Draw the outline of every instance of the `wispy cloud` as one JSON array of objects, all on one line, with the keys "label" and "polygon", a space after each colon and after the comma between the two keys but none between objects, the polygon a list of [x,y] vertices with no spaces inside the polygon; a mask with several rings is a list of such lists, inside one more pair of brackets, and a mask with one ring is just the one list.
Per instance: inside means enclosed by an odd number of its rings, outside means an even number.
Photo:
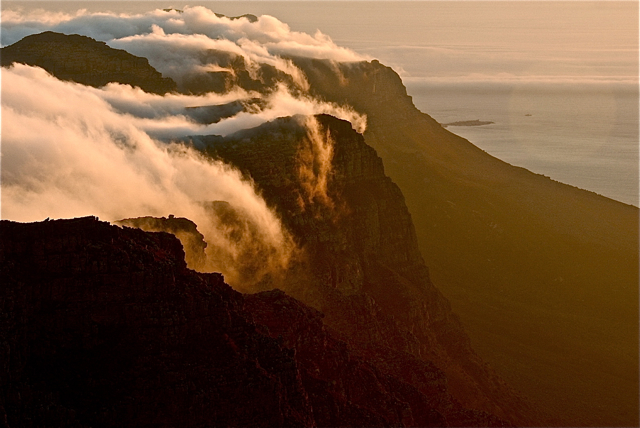
[{"label": "wispy cloud", "polygon": [[[54,218],[93,215],[112,221],[127,217],[146,216],[165,216],[170,213],[192,219],[197,223],[209,242],[224,242],[225,236],[202,204],[206,201],[225,200],[241,213],[257,230],[252,244],[269,249],[264,266],[286,264],[292,248],[289,237],[276,216],[256,192],[252,184],[244,180],[239,172],[220,162],[210,160],[194,150],[178,144],[160,142],[149,135],[148,124],[155,122],[160,105],[169,110],[185,102],[181,96],[165,99],[116,85],[100,90],[73,83],[59,81],[41,69],[18,64],[10,68],[2,68],[3,91],[2,106],[2,218],[20,221],[35,221],[50,217]],[[137,94],[137,102],[146,101],[150,118],[136,118],[129,113],[118,110],[104,98],[115,97],[118,93],[128,95]],[[234,272],[235,266],[212,263],[211,269]],[[239,251],[233,246],[228,246],[229,251]]]}]

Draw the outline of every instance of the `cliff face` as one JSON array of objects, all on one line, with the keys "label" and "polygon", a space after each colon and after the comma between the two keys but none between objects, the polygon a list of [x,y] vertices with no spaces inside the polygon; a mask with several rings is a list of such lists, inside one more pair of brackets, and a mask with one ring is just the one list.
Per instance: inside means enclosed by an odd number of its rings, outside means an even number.
[{"label": "cliff face", "polygon": [[0,221],[0,269],[3,279],[0,291],[0,419],[4,426],[446,426],[463,422],[478,426],[503,424],[493,416],[464,409],[448,395],[443,374],[433,366],[417,366],[421,387],[414,387],[402,377],[411,375],[410,369],[397,374],[400,364],[377,367],[377,361],[354,353],[348,344],[336,338],[323,324],[322,314],[277,290],[246,296],[232,290],[219,274],[200,274],[186,268],[180,242],[171,235],[113,226],[91,217],[29,224]]},{"label": "cliff face", "polygon": [[638,246],[638,209],[510,165],[491,156],[440,126],[436,121],[416,109],[395,71],[376,62],[336,65],[325,61],[297,58],[295,62],[306,74],[313,94],[330,101],[350,103],[359,112],[367,114],[368,124],[364,137],[384,161],[387,173],[402,190],[415,224],[419,245],[436,285],[450,299],[470,335],[475,349],[514,385],[560,417],[568,419],[565,424],[605,426],[613,425],[638,426]]},{"label": "cliff face", "polygon": [[0,49],[2,66],[8,66],[15,62],[41,67],[61,80],[68,80],[87,85],[98,87],[114,82],[136,86],[148,92],[162,94],[177,90],[176,82],[169,78],[165,78],[151,66],[146,58],[134,56],[125,51],[111,48],[104,43],[85,36],[75,35],[66,35],[49,31],[29,36],[14,44]]},{"label": "cliff face", "polygon": [[[452,393],[466,406],[487,411],[522,424],[540,423],[536,412],[531,405],[503,382],[472,350],[468,338],[448,302],[434,286],[419,251],[412,220],[399,189],[384,173],[382,162],[373,149],[365,144],[363,137],[352,130],[349,123],[327,116],[317,116],[314,122],[317,128],[314,136],[300,124],[300,118],[281,119],[252,130],[242,131],[224,139],[217,137],[193,137],[192,142],[213,157],[218,157],[236,166],[255,182],[265,198],[279,213],[284,224],[298,240],[307,258],[292,268],[283,288],[295,297],[325,313],[325,322],[344,338],[362,349],[386,349],[377,356],[386,363],[397,352],[426,364],[433,362],[446,373]],[[327,176],[325,193],[315,193],[309,198],[309,188],[300,177],[305,151],[313,150],[315,135],[331,147],[331,167]],[[316,164],[316,172],[320,176],[321,166]]]}]

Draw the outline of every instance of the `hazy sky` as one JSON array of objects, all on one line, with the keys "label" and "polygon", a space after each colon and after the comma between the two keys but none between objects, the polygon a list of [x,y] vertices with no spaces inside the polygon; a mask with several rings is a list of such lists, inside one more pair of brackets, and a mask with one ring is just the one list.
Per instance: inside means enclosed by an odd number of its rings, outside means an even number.
[{"label": "hazy sky", "polygon": [[[70,12],[78,9],[124,11],[144,11],[156,7],[183,7],[187,5],[201,4],[217,12],[229,15],[239,15],[247,13],[273,15],[295,30],[313,34],[318,29],[331,37],[336,44],[349,47],[360,53],[377,58],[399,71],[405,79],[478,80],[540,79],[595,80],[638,82],[638,1],[558,2],[508,1],[492,2],[475,1],[353,2],[312,1],[300,2],[240,1],[230,2],[184,2],[180,1],[116,2],[19,2],[3,1],[2,9],[29,9],[40,8]],[[2,45],[9,42],[3,33]]]}]

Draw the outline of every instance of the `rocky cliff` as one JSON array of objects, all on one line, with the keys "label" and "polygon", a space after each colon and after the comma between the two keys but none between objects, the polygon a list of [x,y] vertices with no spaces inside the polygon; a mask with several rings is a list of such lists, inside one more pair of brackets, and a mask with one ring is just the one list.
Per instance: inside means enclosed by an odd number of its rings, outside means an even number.
[{"label": "rocky cliff", "polygon": [[[299,118],[280,119],[251,130],[241,131],[225,138],[200,136],[192,138],[191,142],[210,155],[235,165],[256,183],[265,198],[280,215],[284,224],[298,240],[307,259],[291,269],[284,290],[326,314],[325,322],[348,341],[373,352],[384,362],[398,351],[425,364],[433,363],[446,373],[452,394],[466,406],[496,414],[503,418],[527,425],[541,423],[540,415],[530,403],[509,387],[472,350],[467,336],[449,304],[433,284],[419,250],[412,219],[400,190],[385,174],[381,158],[348,123],[324,114],[311,120]],[[320,152],[319,143],[331,151],[331,164],[323,192],[309,193],[310,186],[301,178],[307,150]],[[315,164],[316,179],[323,168]],[[313,141],[321,135],[321,141]]]},{"label": "rocky cliff", "polygon": [[513,384],[571,425],[638,426],[638,357],[639,209],[502,162],[440,126],[435,120],[415,108],[398,74],[376,61],[338,65],[326,61],[297,58],[294,62],[305,71],[313,94],[327,100],[348,103],[369,118],[364,141],[374,147],[384,161],[387,173],[402,190],[415,224],[419,245],[435,283],[451,302],[470,335],[474,348]]},{"label": "rocky cliff", "polygon": [[[0,309],[0,423],[6,427],[57,426],[447,426],[451,425],[500,426],[504,424],[492,415],[465,410],[448,395],[445,376],[433,366],[420,365],[395,373],[402,365],[378,364],[374,358],[367,359],[331,333],[319,312],[277,290],[246,296],[232,290],[219,274],[201,274],[186,268],[182,246],[172,235],[113,226],[92,217],[27,224],[0,221]],[[418,371],[419,388],[406,381],[413,371]]]}]

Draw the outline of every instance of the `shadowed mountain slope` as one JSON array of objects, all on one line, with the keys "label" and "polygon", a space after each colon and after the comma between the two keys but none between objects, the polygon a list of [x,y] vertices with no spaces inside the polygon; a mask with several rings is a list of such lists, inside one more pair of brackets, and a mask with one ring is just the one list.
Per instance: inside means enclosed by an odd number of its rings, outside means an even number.
[{"label": "shadowed mountain slope", "polygon": [[451,301],[470,334],[473,346],[517,387],[556,412],[592,425],[638,426],[638,209],[502,162],[441,127],[435,120],[415,109],[397,73],[377,62],[338,65],[316,60],[296,60],[308,77],[313,93],[335,102],[347,102],[369,117],[365,141],[376,149],[384,161],[387,172],[402,190],[415,223],[419,244],[435,283]]},{"label": "shadowed mountain slope", "polygon": [[277,290],[246,296],[231,289],[219,274],[203,274],[187,269],[179,241],[172,235],[119,227],[89,217],[27,224],[0,221],[0,270],[3,279],[0,294],[0,419],[7,426],[269,426],[448,426],[452,425],[505,426],[495,417],[463,408],[448,396],[444,374],[431,365],[421,370],[421,388],[414,387],[387,367],[355,354],[349,344],[338,339],[323,325],[322,314]]}]

